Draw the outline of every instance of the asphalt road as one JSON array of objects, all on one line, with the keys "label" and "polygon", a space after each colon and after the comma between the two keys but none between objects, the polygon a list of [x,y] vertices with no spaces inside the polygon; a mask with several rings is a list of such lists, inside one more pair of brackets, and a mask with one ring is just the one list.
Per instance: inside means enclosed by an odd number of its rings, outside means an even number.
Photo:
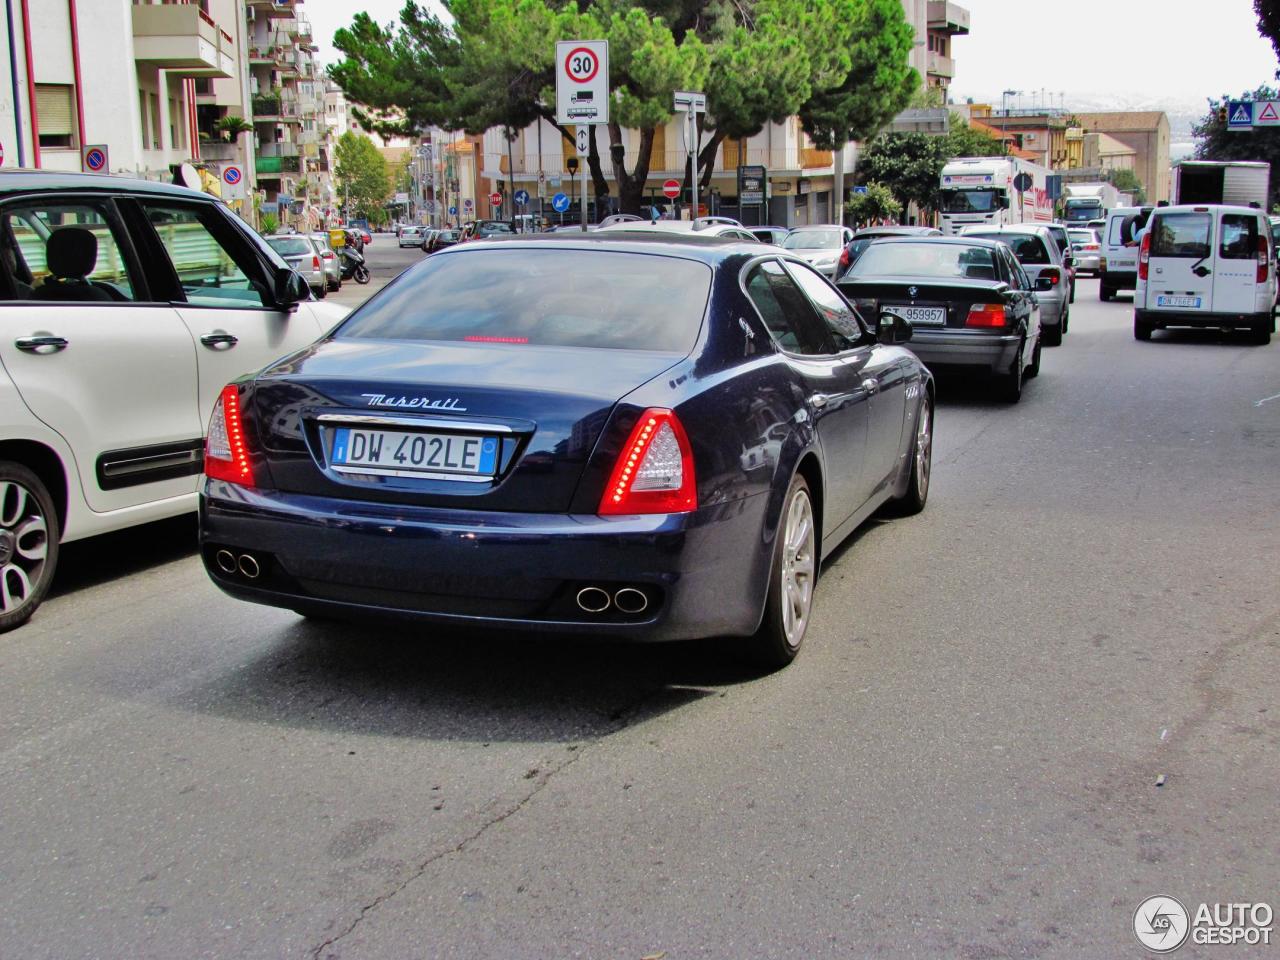
[{"label": "asphalt road", "polygon": [[426,257],[420,248],[413,247],[399,248],[397,239],[394,234],[378,233],[373,235],[373,242],[367,245],[364,251],[371,276],[369,284],[359,285],[352,280],[344,281],[339,291],[327,294],[328,301],[350,307],[357,306],[408,267]]},{"label": "asphalt road", "polygon": [[[1140,957],[1131,915],[1146,896],[1278,903],[1280,742],[1277,467],[1280,463],[1280,349],[1199,333],[1132,340],[1129,302],[1099,304],[1094,281],[1082,281],[1065,345],[1049,351],[1019,406],[997,404],[966,384],[942,384],[931,504],[920,517],[871,523],[825,568],[807,646],[793,667],[768,677],[741,671],[727,642],[649,648],[306,623],[290,613],[235,602],[213,589],[190,550],[194,523],[179,521],[67,547],[55,594],[27,627],[0,637],[0,957],[318,957],[367,958]],[[1178,956],[1272,957],[1279,948],[1185,946]]]}]

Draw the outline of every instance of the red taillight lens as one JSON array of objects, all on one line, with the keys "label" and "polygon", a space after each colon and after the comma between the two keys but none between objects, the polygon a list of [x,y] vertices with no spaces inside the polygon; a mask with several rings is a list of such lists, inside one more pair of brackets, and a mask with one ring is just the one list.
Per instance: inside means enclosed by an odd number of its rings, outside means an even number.
[{"label": "red taillight lens", "polygon": [[1100,244],[1087,244],[1082,248],[1087,251],[1096,251],[1100,249]]},{"label": "red taillight lens", "polygon": [[966,319],[966,326],[971,327],[991,328],[1004,327],[1007,321],[1004,305],[998,304],[985,303],[983,304],[973,304]]},{"label": "red taillight lens", "polygon": [[1151,238],[1150,232],[1144,234],[1141,242],[1138,267],[1138,278],[1144,281],[1148,279]]},{"label": "red taillight lens", "polygon": [[839,261],[840,267],[848,267],[850,263],[850,255],[847,247],[842,250]]},{"label": "red taillight lens", "polygon": [[615,463],[598,509],[600,516],[689,512],[697,508],[696,485],[691,447],[682,425],[672,410],[650,407],[639,417]]},{"label": "red taillight lens", "polygon": [[321,262],[319,256],[313,254],[313,269],[319,269],[321,266]]},{"label": "red taillight lens", "polygon": [[241,419],[239,389],[234,385],[227,385],[222,391],[211,415],[205,449],[204,472],[209,479],[221,480],[249,487],[254,486],[253,476],[248,461],[248,452]]},{"label": "red taillight lens", "polygon": [[1256,283],[1263,283],[1267,281],[1269,276],[1269,256],[1268,243],[1266,237],[1260,235],[1257,239],[1257,262]]},{"label": "red taillight lens", "polygon": [[1038,274],[1038,278],[1046,278],[1050,280],[1051,285],[1055,286],[1059,284],[1061,280],[1061,271],[1056,267],[1047,267]]},{"label": "red taillight lens", "polygon": [[321,255],[324,260],[330,260],[334,259],[335,255],[332,251],[325,250]]}]

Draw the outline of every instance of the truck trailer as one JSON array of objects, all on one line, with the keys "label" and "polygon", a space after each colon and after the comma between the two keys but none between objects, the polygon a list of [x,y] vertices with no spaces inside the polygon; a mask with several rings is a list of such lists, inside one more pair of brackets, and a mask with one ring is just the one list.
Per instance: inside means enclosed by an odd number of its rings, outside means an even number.
[{"label": "truck trailer", "polygon": [[1092,220],[1104,220],[1109,211],[1120,205],[1120,194],[1112,184],[1103,182],[1064,184],[1063,219],[1068,226],[1082,226]]},{"label": "truck trailer", "polygon": [[1016,157],[954,158],[943,166],[940,185],[941,230],[945,235],[956,235],[968,226],[1028,223],[1050,223],[1053,219],[1053,203],[1048,190],[1049,171],[1044,167]]},{"label": "truck trailer", "polygon": [[1201,161],[1184,160],[1173,165],[1172,204],[1224,204],[1255,207],[1268,211],[1270,163],[1250,161]]}]

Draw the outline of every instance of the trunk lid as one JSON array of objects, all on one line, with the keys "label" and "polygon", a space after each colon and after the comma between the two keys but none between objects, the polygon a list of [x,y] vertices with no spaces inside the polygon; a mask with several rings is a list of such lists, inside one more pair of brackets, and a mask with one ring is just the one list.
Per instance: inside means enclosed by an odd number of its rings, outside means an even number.
[{"label": "trunk lid", "polygon": [[[855,305],[868,323],[876,325],[885,307],[906,308],[888,311],[906,317],[916,329],[943,328],[964,328],[971,308],[974,304],[1007,302],[1004,296],[1007,285],[997,281],[976,279],[925,280],[902,277],[879,277],[865,280],[843,279],[837,285]],[[934,318],[938,309],[945,310],[945,322],[939,323]]]},{"label": "trunk lid", "polygon": [[[617,400],[684,359],[682,354],[651,351],[453,342],[415,342],[348,338],[325,340],[263,371],[253,385],[252,418],[273,486],[287,491],[348,499],[526,512],[567,512],[586,463]],[[428,476],[409,468],[390,476],[385,462],[358,473],[336,466],[349,450],[335,445],[345,440],[355,447],[353,431],[387,433],[390,444],[415,435],[490,439],[498,446],[492,462],[493,477]],[[424,466],[410,461],[400,460],[405,467]]]}]

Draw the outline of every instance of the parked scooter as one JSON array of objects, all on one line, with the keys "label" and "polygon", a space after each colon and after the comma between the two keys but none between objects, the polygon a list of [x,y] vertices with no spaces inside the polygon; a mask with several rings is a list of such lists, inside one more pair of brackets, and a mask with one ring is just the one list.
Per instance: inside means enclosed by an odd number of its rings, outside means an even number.
[{"label": "parked scooter", "polygon": [[368,283],[370,279],[370,274],[363,255],[352,248],[344,246],[341,250],[342,269],[341,274],[343,280],[354,279],[356,283],[363,285]]}]

